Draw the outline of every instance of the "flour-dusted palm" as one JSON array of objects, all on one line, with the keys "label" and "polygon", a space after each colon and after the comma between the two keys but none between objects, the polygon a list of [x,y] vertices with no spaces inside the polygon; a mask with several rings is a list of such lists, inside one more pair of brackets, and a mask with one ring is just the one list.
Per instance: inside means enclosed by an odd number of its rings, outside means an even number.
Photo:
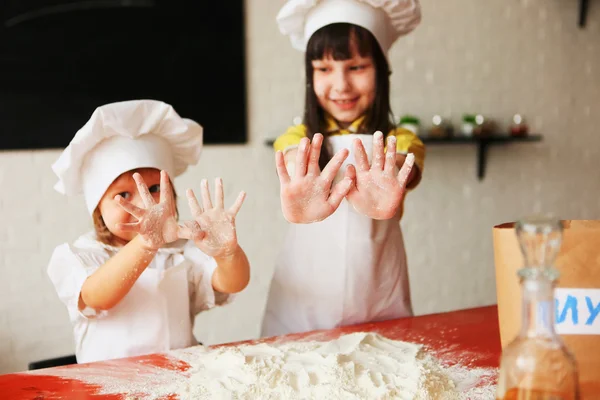
[{"label": "flour-dusted palm", "polygon": [[193,191],[189,188],[186,193],[193,220],[185,222],[179,229],[179,238],[193,240],[198,248],[211,257],[225,257],[231,255],[237,250],[238,246],[235,223],[235,218],[241,207],[246,195],[243,191],[239,194],[234,204],[228,209],[224,209],[224,199],[223,182],[219,177],[215,182],[215,202],[213,206],[207,181],[203,179],[201,186],[202,206],[198,201]]},{"label": "flour-dusted palm", "polygon": [[414,164],[414,154],[408,154],[406,160],[398,173],[396,173],[396,138],[392,135],[387,138],[387,151],[384,151],[383,134],[379,131],[374,134],[372,161],[370,165],[362,142],[358,138],[354,142],[354,147],[356,168],[354,182],[346,198],[358,212],[373,219],[382,220],[392,218],[396,213],[405,194],[409,176]]},{"label": "flour-dusted palm", "polygon": [[295,172],[291,178],[287,170],[282,152],[278,151],[276,155],[276,163],[280,184],[280,195],[283,214],[287,221],[293,223],[310,223],[323,220],[332,214],[337,208],[352,186],[352,179],[348,174],[339,182],[333,184],[335,177],[348,155],[348,150],[344,149],[334,155],[322,172],[319,166],[319,160],[323,139],[322,134],[315,134],[311,145],[309,138],[302,138],[296,156]]},{"label": "flour-dusted palm", "polygon": [[176,220],[176,216],[173,192],[168,175],[165,171],[161,171],[160,190],[160,200],[157,204],[140,174],[136,173],[133,176],[145,208],[138,207],[118,195],[114,198],[122,208],[137,219],[137,222],[129,223],[122,223],[117,226],[119,230],[136,232],[140,235],[145,245],[152,249],[157,249],[168,243],[172,242],[178,239],[178,224]]}]

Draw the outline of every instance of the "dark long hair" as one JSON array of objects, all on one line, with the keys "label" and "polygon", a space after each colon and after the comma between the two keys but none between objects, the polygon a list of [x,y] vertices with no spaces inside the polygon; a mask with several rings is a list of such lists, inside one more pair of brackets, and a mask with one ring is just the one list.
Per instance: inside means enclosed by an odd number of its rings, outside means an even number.
[{"label": "dark long hair", "polygon": [[[389,97],[390,87],[389,81],[390,69],[386,58],[379,44],[373,35],[366,29],[349,23],[334,23],[326,26],[316,31],[311,37],[307,45],[305,56],[306,85],[304,121],[307,137],[312,140],[315,133],[322,133],[326,139],[328,133],[323,131],[325,126],[325,116],[324,111],[320,105],[314,90],[313,81],[314,72],[312,62],[330,56],[336,61],[351,59],[354,47],[362,57],[372,56],[376,73],[376,95],[373,103],[367,112],[365,119],[360,129],[363,132],[373,133],[378,130],[386,134],[393,126]],[[322,170],[332,156],[331,152],[327,145],[328,141],[324,140],[319,162]]]}]

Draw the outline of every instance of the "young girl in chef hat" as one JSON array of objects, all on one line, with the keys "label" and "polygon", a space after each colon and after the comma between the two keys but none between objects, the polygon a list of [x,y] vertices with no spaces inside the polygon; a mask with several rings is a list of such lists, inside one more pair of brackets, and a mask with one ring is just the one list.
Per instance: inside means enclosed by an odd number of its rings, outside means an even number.
[{"label": "young girl in chef hat", "polygon": [[249,282],[249,263],[236,238],[235,217],[244,199],[243,191],[230,209],[224,209],[222,182],[217,179],[215,201],[211,200],[206,180],[202,181],[202,206],[191,190],[186,193],[194,220],[178,225],[174,192],[169,177],[176,177],[198,161],[202,145],[202,127],[193,121],[181,118],[171,106],[159,101],[141,100],[109,104],[97,108],[90,119],[79,131],[52,167],[59,179],[55,188],[66,196],[83,193],[88,211],[93,217],[95,231],[82,236],[72,244],[62,244],[55,249],[48,267],[48,273],[60,298],[67,307],[74,330],[77,359],[80,363],[160,352],[197,344],[192,332],[195,314],[230,301],[230,294],[241,291]]},{"label": "young girl in chef hat", "polygon": [[[412,132],[394,127],[390,111],[388,50],[395,40],[415,29],[421,18],[419,0],[289,0],[276,18],[282,33],[290,35],[293,47],[305,52],[306,88],[304,123],[290,128],[275,141],[276,161],[281,187],[281,202],[284,215],[291,225],[276,266],[263,323],[263,336],[270,336],[408,316],[412,314],[405,250],[399,224],[406,190],[414,188],[420,181],[424,160],[424,145]],[[384,135],[387,139],[387,151],[384,146]]]}]

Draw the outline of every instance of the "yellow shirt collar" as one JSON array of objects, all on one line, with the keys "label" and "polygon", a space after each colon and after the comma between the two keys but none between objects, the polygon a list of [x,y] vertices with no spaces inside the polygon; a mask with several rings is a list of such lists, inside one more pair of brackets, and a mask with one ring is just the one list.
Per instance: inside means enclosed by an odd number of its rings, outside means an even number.
[{"label": "yellow shirt collar", "polygon": [[356,133],[361,126],[366,116],[363,116],[354,121],[346,128],[340,128],[337,122],[334,118],[327,114],[325,118],[326,126],[326,132],[330,134],[334,133],[345,134]]}]

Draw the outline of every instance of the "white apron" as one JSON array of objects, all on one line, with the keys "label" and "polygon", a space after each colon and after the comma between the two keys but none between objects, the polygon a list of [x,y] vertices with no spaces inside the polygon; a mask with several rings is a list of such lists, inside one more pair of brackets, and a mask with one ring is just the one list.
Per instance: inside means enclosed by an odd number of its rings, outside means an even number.
[{"label": "white apron", "polygon": [[176,265],[166,269],[162,268],[164,261],[159,259],[168,255],[163,253],[152,261],[156,264],[145,269],[131,289],[121,302],[109,311],[106,316],[99,316],[97,320],[86,324],[87,329],[77,350],[78,363],[134,356],[167,351],[174,349],[187,347],[197,344],[192,332],[193,325],[189,301],[188,261],[181,254],[174,255]]},{"label": "white apron", "polygon": [[[388,220],[374,220],[360,214],[344,199],[335,213],[323,221],[310,224],[291,224],[277,262],[270,289],[262,330],[263,337],[331,328],[348,325],[411,316],[412,311],[405,251],[399,221],[395,218]],[[338,176],[339,180],[348,164],[353,163],[352,140],[358,137],[363,143],[370,160],[372,152],[373,135],[350,134],[328,137],[333,155],[344,147],[351,151]]]}]

